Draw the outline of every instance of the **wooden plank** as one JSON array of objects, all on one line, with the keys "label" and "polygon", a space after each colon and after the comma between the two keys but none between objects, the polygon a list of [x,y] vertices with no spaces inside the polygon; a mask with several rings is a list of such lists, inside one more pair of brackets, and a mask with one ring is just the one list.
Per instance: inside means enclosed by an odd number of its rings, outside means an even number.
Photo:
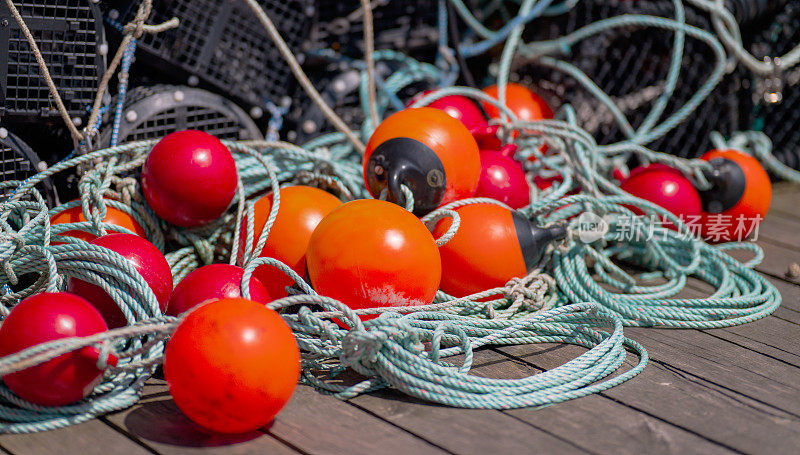
[{"label": "wooden plank", "polygon": [[[732,450],[751,453],[792,453],[800,443],[800,418],[751,399],[746,396],[673,368],[652,361],[640,375],[630,381],[601,393],[605,396],[664,421],[684,429]],[[584,352],[582,348],[571,346],[542,355],[530,356],[529,346],[511,346],[502,348],[504,352],[542,368],[552,368]]]},{"label": "wooden plank", "polygon": [[[467,410],[432,404],[406,396],[397,391],[388,390],[353,398],[350,402],[449,451],[461,454],[512,453],[527,453],[534,447],[545,453],[557,453],[574,452],[580,448],[569,438],[557,437],[497,410]],[[520,378],[536,374],[539,370],[520,362],[514,362],[494,351],[484,349],[476,352],[472,373],[487,377]],[[458,363],[460,359],[447,359]],[[589,451],[590,446],[581,448]]]},{"label": "wooden plank", "polygon": [[[198,426],[182,414],[170,397],[164,380],[151,379],[145,388],[142,400],[133,407],[107,416],[103,419],[149,448],[155,453],[170,455],[202,453],[209,455],[220,454],[233,455],[254,453],[295,454],[295,451],[268,435],[260,431],[239,435],[226,435],[215,433]],[[109,453],[107,445],[103,454]]]},{"label": "wooden plank", "polygon": [[278,417],[268,432],[304,452],[315,453],[353,455],[359,454],[370,455],[377,453],[393,453],[438,454],[447,452],[411,434],[373,416],[355,406],[330,396],[323,395],[307,386],[299,386],[292,400]]},{"label": "wooden plank", "polygon": [[626,334],[644,345],[653,359],[669,366],[702,378],[717,385],[727,388],[800,417],[800,369],[700,331],[683,330],[628,328]]},{"label": "wooden plank", "polygon": [[[682,453],[704,453],[708,454],[731,453],[728,449],[683,429],[617,402],[606,396],[596,394],[542,408],[525,408],[510,410],[504,412],[536,427],[568,440],[588,451],[603,454]],[[525,360],[512,356],[515,360],[539,371],[530,360],[543,356],[560,358],[564,363],[579,353],[574,347],[554,344],[542,344],[507,348],[498,348],[498,352],[506,356],[509,350],[521,352]],[[566,356],[558,351],[570,351]]]},{"label": "wooden plank", "polygon": [[[109,420],[164,455],[202,452],[203,454],[288,453],[304,452],[313,453],[327,453],[368,454],[383,449],[396,452],[404,448],[419,453],[443,453],[439,449],[338,399],[320,394],[307,386],[299,386],[294,396],[269,428],[249,434],[229,436],[216,434],[200,428],[185,417],[173,403],[163,381],[151,380],[144,400],[131,409],[109,416]],[[359,434],[369,434],[370,438],[352,437]]]},{"label": "wooden plank", "polygon": [[57,455],[70,454],[93,455],[106,455],[110,453],[119,453],[139,455],[147,455],[154,453],[137,444],[99,420],[92,420],[87,422],[64,428],[38,433],[0,436],[0,444],[8,451],[17,455]]},{"label": "wooden plank", "polygon": [[781,182],[773,186],[773,195],[769,213],[772,214],[779,214],[790,217],[800,218],[798,211],[797,197],[800,192],[800,185],[789,182]]}]

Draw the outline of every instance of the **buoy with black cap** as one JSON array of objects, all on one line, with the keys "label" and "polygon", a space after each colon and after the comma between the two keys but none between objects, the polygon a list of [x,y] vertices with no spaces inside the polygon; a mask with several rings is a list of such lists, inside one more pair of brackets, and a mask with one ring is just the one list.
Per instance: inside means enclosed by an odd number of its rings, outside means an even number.
[{"label": "buoy with black cap", "polygon": [[760,222],[766,215],[771,204],[772,188],[769,176],[757,159],[743,152],[731,149],[725,150],[711,150],[699,158],[709,163],[712,169],[703,173],[711,184],[711,188],[700,192],[703,211],[702,235],[708,240],[714,242],[743,240],[754,232]]},{"label": "buoy with black cap", "polygon": [[[464,205],[456,209],[460,219],[460,226],[453,238],[439,249],[442,266],[441,290],[456,297],[462,297],[493,288],[504,286],[509,280],[526,276],[540,261],[550,243],[565,238],[567,229],[563,226],[539,227],[518,212],[498,205],[486,203]],[[452,223],[452,218],[446,218],[439,222],[434,231],[434,236],[438,238],[448,230]]]},{"label": "buoy with black cap", "polygon": [[[700,217],[702,210],[700,196],[693,183],[677,169],[661,163],[655,163],[634,168],[626,179],[622,181],[620,188],[632,195],[653,203],[667,210],[687,223],[696,222]],[[629,207],[635,213],[641,215],[642,211],[635,207]]]},{"label": "buoy with black cap", "polygon": [[405,109],[390,116],[378,126],[368,142],[363,160],[365,181],[371,195],[379,199],[385,191],[387,200],[401,205],[405,204],[405,196],[402,190],[403,185],[409,188],[414,198],[414,215],[421,216],[447,203],[474,196],[481,170],[479,151],[474,138],[463,124],[440,109],[424,107]]}]

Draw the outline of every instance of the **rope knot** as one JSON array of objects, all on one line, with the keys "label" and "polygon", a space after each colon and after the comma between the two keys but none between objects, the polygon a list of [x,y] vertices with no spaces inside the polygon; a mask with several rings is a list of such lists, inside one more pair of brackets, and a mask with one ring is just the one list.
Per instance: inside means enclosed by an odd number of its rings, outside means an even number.
[{"label": "rope knot", "polygon": [[342,352],[340,357],[342,362],[346,364],[363,364],[374,363],[377,358],[377,354],[389,338],[388,334],[381,330],[373,330],[369,331],[361,330],[352,330],[346,335],[342,341]]}]

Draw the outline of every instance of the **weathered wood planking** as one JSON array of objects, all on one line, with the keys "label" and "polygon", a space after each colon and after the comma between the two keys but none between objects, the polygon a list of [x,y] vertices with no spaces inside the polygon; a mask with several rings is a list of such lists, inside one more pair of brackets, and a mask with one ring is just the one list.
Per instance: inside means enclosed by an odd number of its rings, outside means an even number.
[{"label": "weathered wood planking", "polygon": [[[366,395],[350,400],[351,403],[422,437],[445,449],[461,454],[483,454],[496,452],[511,453],[524,453],[535,447],[546,453],[562,453],[576,451],[580,448],[568,439],[550,434],[502,412],[494,410],[465,410],[431,404],[407,397],[396,391],[387,391],[372,395]],[[516,378],[527,377],[540,371],[522,363],[515,363],[491,350],[484,349],[476,352],[474,373],[488,377]]]},{"label": "weathered wood planking", "polygon": [[[653,360],[641,374],[632,380],[601,393],[607,397],[730,449],[748,453],[792,453],[800,442],[800,420],[791,414],[761,403],[745,395]],[[500,348],[503,352],[542,368],[552,368],[569,360],[582,352],[583,348],[568,346],[558,351],[560,355],[530,356],[530,346],[511,346]],[[667,447],[653,447],[653,451],[665,451]],[[657,349],[653,349],[652,355],[658,355]],[[605,423],[610,426],[615,425],[614,421]]]},{"label": "weathered wood planking", "polygon": [[9,453],[20,455],[60,455],[69,454],[92,455],[106,455],[113,453],[140,455],[148,455],[154,452],[139,445],[122,434],[114,430],[99,420],[93,420],[81,424],[51,431],[31,434],[11,435],[0,435],[0,445]]},{"label": "weathered wood planking", "polygon": [[439,448],[354,406],[333,397],[321,394],[306,386],[299,386],[291,402],[279,415],[269,432],[284,441],[303,451],[311,453],[352,455],[356,454],[395,453],[434,454],[447,452]]},{"label": "weathered wood planking", "polygon": [[218,454],[237,455],[252,453],[264,453],[286,455],[298,453],[272,437],[261,432],[232,436],[217,434],[204,429],[195,424],[182,414],[171,399],[164,380],[151,379],[145,389],[145,393],[142,400],[131,408],[105,416],[103,420],[116,430],[124,433],[153,452],[168,455],[177,455],[199,453],[210,455]]}]

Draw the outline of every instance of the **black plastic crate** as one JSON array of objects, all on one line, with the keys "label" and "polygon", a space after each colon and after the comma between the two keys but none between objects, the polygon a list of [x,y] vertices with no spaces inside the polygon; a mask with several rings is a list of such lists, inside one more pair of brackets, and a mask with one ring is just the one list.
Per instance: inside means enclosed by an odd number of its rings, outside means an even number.
[{"label": "black plastic crate", "polygon": [[[252,120],[241,108],[231,101],[208,91],[190,87],[162,85],[147,87],[137,87],[128,92],[123,110],[118,139],[118,143],[140,140],[160,138],[172,132],[185,129],[195,129],[205,131],[221,139],[240,140],[263,138],[258,128]],[[99,146],[109,146],[112,134],[115,100],[112,100],[111,109],[105,113],[99,139]]]},{"label": "black plastic crate", "polygon": [[[0,181],[16,180],[21,182],[46,169],[46,164],[40,160],[39,156],[21,139],[4,128],[0,128]],[[52,204],[55,197],[52,184],[49,180],[45,181],[37,186],[47,202]],[[2,188],[0,192],[0,201],[6,200],[13,192],[15,188]]]},{"label": "black plastic crate", "polygon": [[[435,49],[437,44],[438,31],[437,0],[372,0],[373,10],[373,28],[375,32],[375,49],[395,49],[414,56],[417,52]],[[360,0],[317,0],[318,19],[312,33],[312,47],[316,49],[325,49],[329,48],[348,56],[360,58],[363,54],[363,17]]]},{"label": "black plastic crate", "polygon": [[[620,105],[635,129],[642,124],[654,101],[662,91],[670,63],[674,33],[668,31],[633,26],[613,29],[577,44],[565,59],[582,70]],[[699,156],[711,147],[709,135],[713,130],[728,134],[743,127],[743,113],[749,109],[749,103],[738,95],[743,87],[743,69],[737,68],[726,75],[705,101],[685,120],[664,136],[647,145],[654,149],[686,157]],[[569,102],[576,107],[581,124],[595,135],[599,143],[608,144],[625,138],[606,109],[568,75],[533,65],[526,65],[517,69],[517,73],[525,81],[554,98]],[[671,0],[648,1],[612,0],[583,0],[567,14],[539,21],[526,36],[527,40],[549,39],[566,34],[598,20],[628,13],[675,17]],[[705,43],[687,37],[677,87],[661,118],[665,119],[687,101],[713,71],[714,53]],[[686,23],[700,28],[711,30],[710,22],[706,13],[686,6]],[[740,13],[742,20],[752,20],[751,16]],[[749,14],[759,15],[760,10]]]},{"label": "black plastic crate", "polygon": [[[266,100],[278,105],[294,94],[295,80],[288,66],[253,13],[244,2],[220,0],[155,0],[149,23],[160,23],[176,16],[180,21],[179,27],[156,34],[146,34],[139,40],[137,58],[164,76],[164,81],[176,80],[178,74],[191,85],[200,84],[246,104],[263,108]],[[314,14],[314,0],[267,0],[259,2],[289,45],[296,53],[301,51],[309,33]],[[107,7],[106,20],[118,29],[134,17],[138,6],[138,1],[111,1]]]},{"label": "black plastic crate", "polygon": [[[84,116],[93,101],[100,78],[105,68],[105,57],[101,53],[105,39],[99,10],[95,2],[88,0],[39,0],[35,1],[16,1],[15,4],[35,39],[66,107],[72,116]],[[0,73],[0,102],[0,115],[4,118],[38,119],[45,118],[55,118],[59,115],[32,51],[18,24],[11,15],[5,2],[0,2]]]}]

